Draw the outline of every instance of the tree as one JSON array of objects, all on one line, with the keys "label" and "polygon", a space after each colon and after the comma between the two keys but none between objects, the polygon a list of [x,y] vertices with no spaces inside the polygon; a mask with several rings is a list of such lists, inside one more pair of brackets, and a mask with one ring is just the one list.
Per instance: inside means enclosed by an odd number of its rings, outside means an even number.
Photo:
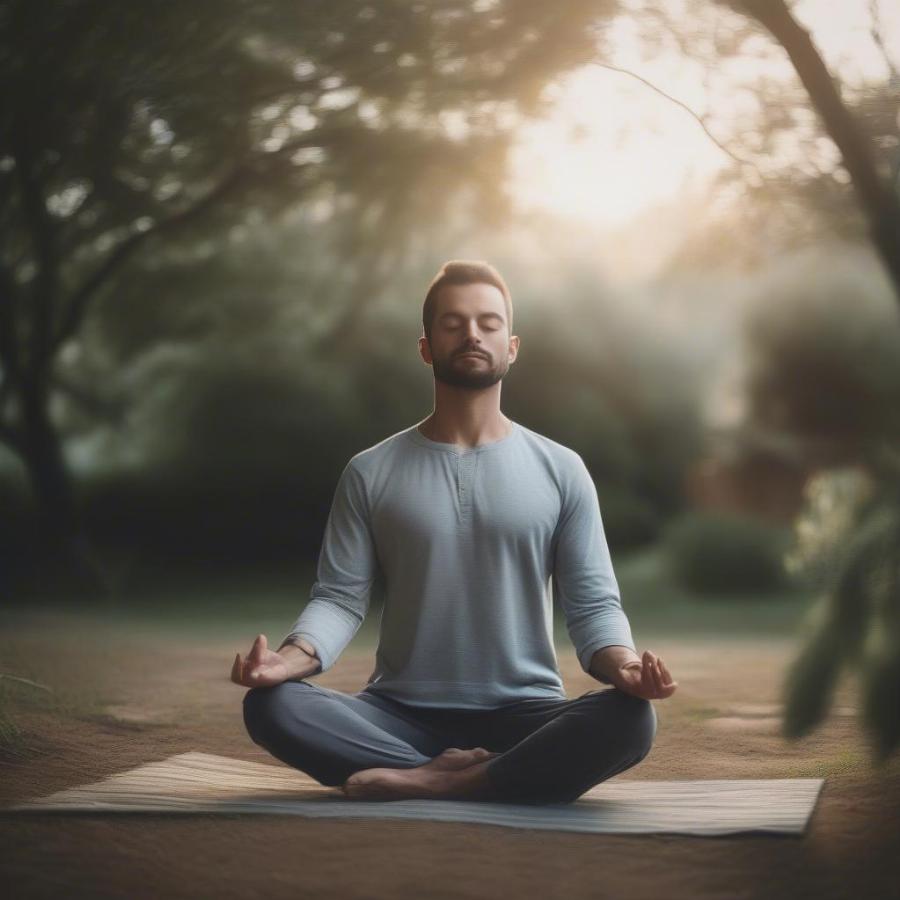
[{"label": "tree", "polygon": [[[825,717],[836,677],[845,663],[858,664],[863,674],[863,723],[874,739],[876,760],[883,762],[900,744],[900,460],[892,444],[875,443],[862,449],[863,461],[875,482],[871,495],[855,504],[851,531],[838,536],[839,561],[822,586],[824,590],[817,625],[791,669],[786,684],[785,734],[792,737],[806,734]],[[807,30],[798,23],[782,0],[723,0],[763,25],[785,50],[826,129],[838,149],[868,224],[870,237],[900,301],[900,201],[894,183],[877,170],[876,154],[842,99],[839,86],[828,71]]]},{"label": "tree", "polygon": [[[785,736],[800,737],[815,728],[827,713],[837,676],[845,665],[856,665],[862,673],[864,726],[873,738],[876,760],[883,761],[900,746],[900,458],[896,452],[898,384],[896,358],[898,304],[894,303],[879,331],[865,337],[870,353],[861,359],[858,338],[874,325],[868,310],[851,324],[847,321],[861,310],[848,307],[842,319],[782,324],[761,318],[751,325],[765,359],[750,381],[751,413],[782,434],[825,439],[826,470],[809,483],[810,506],[796,523],[797,543],[793,565],[821,591],[808,638],[786,681]],[[707,134],[734,162],[725,178],[736,179],[769,205],[763,212],[767,232],[775,216],[782,231],[798,230],[799,217],[815,214],[831,233],[865,233],[890,283],[895,302],[900,299],[900,159],[896,105],[900,76],[881,39],[876,2],[870,3],[873,41],[885,61],[889,79],[882,85],[868,85],[851,100],[829,71],[810,35],[783,0],[688,0],[679,17],[668,4],[651,3],[643,7],[645,39],[653,50],[668,38],[688,57],[705,56],[707,61],[758,54],[761,36],[773,40],[762,51],[780,50],[789,60],[798,84],[758,73],[753,90],[759,114],[752,123],[734,122],[730,138],[705,115],[670,97],[697,119]],[[795,165],[778,170],[770,164],[783,135],[810,150],[805,171]],[[844,466],[855,462],[865,473],[855,490],[843,490]],[[823,134],[832,142],[836,159],[830,167],[818,168]],[[787,219],[785,199],[799,200],[797,217]],[[809,533],[816,533],[815,548],[805,547]],[[848,203],[848,186],[855,200],[855,210]],[[664,90],[648,81],[649,87],[668,97]],[[808,122],[810,106],[819,121]],[[696,252],[696,246],[685,248],[685,257]],[[859,302],[858,290],[847,293]]]},{"label": "tree", "polygon": [[891,178],[880,173],[876,164],[877,155],[863,129],[859,126],[842,98],[839,86],[828,70],[808,31],[800,25],[782,0],[719,0],[760,23],[785,50],[827,132],[840,152],[842,162],[849,175],[860,205],[868,223],[871,239],[892,281],[900,304],[900,199]]},{"label": "tree", "polygon": [[[537,112],[546,80],[590,58],[598,39],[590,24],[614,9],[613,3],[573,2],[562,15],[537,2],[468,4],[454,0],[426,4],[205,0],[181,6],[157,1],[128,7],[96,0],[65,0],[49,8],[19,0],[0,5],[0,67],[9,99],[0,112],[0,217],[5,237],[0,253],[0,439],[23,461],[36,499],[43,541],[54,553],[72,556],[82,533],[61,436],[49,409],[59,393],[96,405],[88,387],[60,380],[57,360],[77,339],[98,297],[115,290],[135,257],[178,242],[214,241],[253,207],[270,215],[328,186],[334,203],[357,204],[361,226],[350,238],[346,252],[363,254],[363,284],[378,281],[378,254],[398,251],[413,210],[425,207],[438,216],[442,203],[461,185],[475,184],[489,206],[502,206],[499,172],[515,116]],[[341,324],[354,321],[351,307]]]},{"label": "tree", "polygon": [[[816,392],[822,391],[823,367],[830,367],[809,335],[798,336],[789,346],[790,330],[773,333],[785,357],[766,369],[768,385],[757,380],[753,389],[769,396],[774,382],[778,396],[779,426],[784,431],[851,432],[857,419],[855,459],[865,474],[852,490],[843,490],[845,478],[840,468],[824,472],[809,484],[810,505],[797,524],[798,543],[792,562],[822,593],[812,615],[809,638],[791,668],[785,686],[784,735],[798,738],[814,729],[827,713],[838,674],[846,664],[858,666],[862,674],[864,728],[872,735],[876,759],[881,763],[900,746],[900,459],[896,452],[896,416],[882,398],[893,398],[898,390],[896,366],[889,355],[877,373],[853,373],[849,364],[827,373],[843,400],[858,394],[857,403],[838,411],[795,402],[802,396],[804,380],[796,381],[798,371],[817,372]],[[788,57],[809,102],[837,150],[840,165],[828,177],[843,171],[852,187],[869,239],[900,302],[900,228],[896,120],[884,120],[885,108],[893,115],[898,84],[898,71],[885,52],[874,17],[873,36],[886,61],[891,80],[886,89],[865,91],[853,111],[843,97],[840,84],[829,72],[808,31],[801,26],[783,0],[716,0],[717,6],[729,8],[769,34]],[[763,136],[797,125],[787,105],[774,99],[765,109]],[[739,23],[721,34],[715,46],[726,54],[736,54],[753,34]],[[754,167],[753,148],[742,147],[739,140],[728,147],[739,166]],[[885,324],[883,340],[896,344],[896,304],[892,321]],[[764,186],[775,196],[779,186],[777,176]],[[872,421],[860,419],[878,409],[882,414]],[[860,112],[867,113],[864,126],[856,117]],[[818,189],[828,179],[812,179]],[[872,135],[888,139],[873,145]]]}]

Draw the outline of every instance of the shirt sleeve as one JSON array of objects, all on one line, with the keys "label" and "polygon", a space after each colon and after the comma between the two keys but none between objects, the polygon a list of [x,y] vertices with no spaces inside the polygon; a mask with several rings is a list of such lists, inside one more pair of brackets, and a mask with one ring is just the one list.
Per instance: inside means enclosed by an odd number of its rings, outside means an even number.
[{"label": "shirt sleeve", "polygon": [[623,609],[603,526],[596,487],[583,461],[579,456],[567,484],[559,521],[556,529],[553,569],[553,592],[564,612],[567,628],[582,669],[588,673],[592,656],[597,650],[610,645],[622,645],[636,651],[627,617]]},{"label": "shirt sleeve", "polygon": [[314,646],[323,672],[331,667],[362,625],[369,608],[372,585],[379,571],[363,477],[350,460],[339,479],[326,525],[318,562],[316,580],[311,589],[309,601],[284,640],[302,636]]}]

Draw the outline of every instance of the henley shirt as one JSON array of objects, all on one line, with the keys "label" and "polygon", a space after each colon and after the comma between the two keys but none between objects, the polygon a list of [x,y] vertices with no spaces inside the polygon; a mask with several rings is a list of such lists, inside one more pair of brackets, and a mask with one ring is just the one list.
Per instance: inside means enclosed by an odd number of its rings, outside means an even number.
[{"label": "henley shirt", "polygon": [[553,640],[553,597],[558,598],[581,668],[587,673],[595,650],[618,644],[636,651],[611,562],[594,481],[578,453],[513,421],[507,437],[471,448],[430,440],[413,425],[352,456],[341,473],[328,517],[309,601],[284,641],[301,636],[314,646],[323,672],[330,669],[361,626],[368,611],[373,581],[382,573],[385,589],[375,667],[364,690],[417,706],[484,709],[533,698],[566,698]]}]

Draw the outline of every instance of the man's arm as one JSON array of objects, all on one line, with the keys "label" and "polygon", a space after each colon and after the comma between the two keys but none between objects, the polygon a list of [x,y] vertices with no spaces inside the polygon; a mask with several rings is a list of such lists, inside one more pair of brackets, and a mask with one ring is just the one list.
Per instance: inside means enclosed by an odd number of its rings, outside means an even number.
[{"label": "man's arm", "polygon": [[626,650],[637,656],[629,622],[622,608],[619,590],[605,536],[596,488],[584,462],[578,457],[566,480],[563,504],[555,538],[553,574],[554,596],[558,598],[565,615],[567,628],[583,671],[610,685],[609,672],[614,671],[611,665]]},{"label": "man's arm", "polygon": [[318,674],[329,669],[359,629],[368,611],[372,584],[378,573],[378,563],[364,482],[361,474],[351,461],[345,467],[338,482],[325,530],[317,567],[317,578],[310,592],[310,600],[281,644],[296,643],[302,648],[306,645],[322,664]]}]

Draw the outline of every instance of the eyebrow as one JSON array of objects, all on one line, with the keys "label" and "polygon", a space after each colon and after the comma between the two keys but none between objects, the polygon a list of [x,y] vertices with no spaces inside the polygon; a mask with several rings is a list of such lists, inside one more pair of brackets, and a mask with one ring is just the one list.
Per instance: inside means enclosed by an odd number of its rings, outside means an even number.
[{"label": "eyebrow", "polygon": [[[499,314],[494,312],[480,313],[478,318],[494,318],[503,321],[503,317]],[[438,318],[441,320],[453,317],[458,317],[462,318],[462,314],[455,312],[448,312],[443,314]]]}]

